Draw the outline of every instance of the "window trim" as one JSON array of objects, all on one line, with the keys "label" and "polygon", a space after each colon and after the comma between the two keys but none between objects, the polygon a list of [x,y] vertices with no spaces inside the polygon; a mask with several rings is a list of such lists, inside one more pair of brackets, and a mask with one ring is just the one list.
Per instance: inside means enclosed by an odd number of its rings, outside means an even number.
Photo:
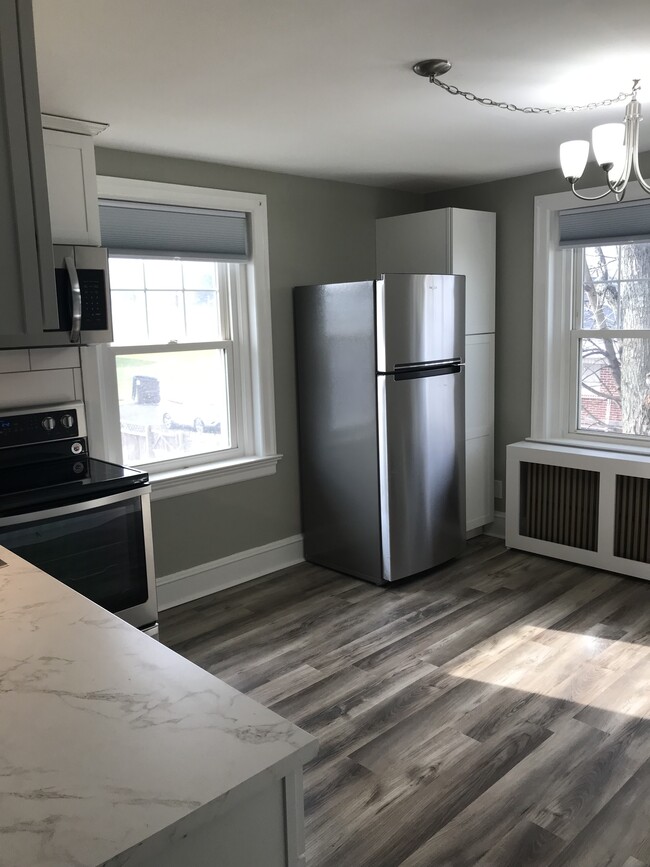
[{"label": "window trim", "polygon": [[[246,264],[246,290],[237,306],[237,314],[247,326],[249,346],[240,358],[243,382],[250,391],[242,402],[243,409],[242,428],[245,432],[242,456],[174,470],[151,471],[152,499],[174,496],[272,474],[282,456],[277,453],[274,398],[267,207],[265,195],[99,175],[97,179],[98,197],[105,198],[246,212],[250,221],[250,258]],[[110,432],[115,426],[108,422],[118,408],[116,378],[110,375],[111,347],[99,345],[81,348],[82,370],[88,428],[94,455],[109,461],[120,461],[121,445]]]},{"label": "window trim", "polygon": [[[531,421],[530,441],[596,448],[634,454],[648,454],[648,442],[612,434],[576,431],[571,416],[571,393],[576,391],[572,381],[576,360],[573,356],[570,336],[573,329],[572,310],[575,265],[573,248],[559,248],[559,211],[571,208],[591,207],[593,203],[579,200],[570,191],[535,197],[534,224]],[[636,181],[628,185],[626,201],[642,199],[647,196]],[[586,195],[594,195],[602,191],[601,187],[580,191]]]}]

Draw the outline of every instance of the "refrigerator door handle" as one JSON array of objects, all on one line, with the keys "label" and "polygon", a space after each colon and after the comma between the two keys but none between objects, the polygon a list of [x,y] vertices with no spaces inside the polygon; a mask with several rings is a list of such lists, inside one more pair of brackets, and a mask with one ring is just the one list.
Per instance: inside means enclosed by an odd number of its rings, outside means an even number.
[{"label": "refrigerator door handle", "polygon": [[465,365],[461,360],[454,360],[427,365],[396,367],[393,374],[395,381],[399,381],[430,377],[436,376],[457,374],[461,372]]}]

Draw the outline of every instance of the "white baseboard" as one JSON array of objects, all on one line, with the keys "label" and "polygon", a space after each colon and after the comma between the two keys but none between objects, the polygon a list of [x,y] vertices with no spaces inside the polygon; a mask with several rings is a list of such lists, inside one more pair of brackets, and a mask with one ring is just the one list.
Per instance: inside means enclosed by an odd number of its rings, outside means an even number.
[{"label": "white baseboard", "polygon": [[160,577],[157,582],[158,609],[164,610],[248,581],[277,570],[299,563],[304,560],[302,535],[296,535],[266,545],[240,552],[218,560],[198,565],[192,568]]},{"label": "white baseboard", "polygon": [[505,512],[494,512],[494,521],[484,529],[485,534],[491,536],[502,539],[505,539]]},{"label": "white baseboard", "polygon": [[465,539],[469,540],[484,534],[484,526],[482,525],[477,527],[466,530]]}]

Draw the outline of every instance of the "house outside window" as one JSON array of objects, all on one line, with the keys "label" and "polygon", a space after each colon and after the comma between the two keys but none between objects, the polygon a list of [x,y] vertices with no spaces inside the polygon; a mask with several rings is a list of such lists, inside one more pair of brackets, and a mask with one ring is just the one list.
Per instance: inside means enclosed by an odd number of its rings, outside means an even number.
[{"label": "house outside window", "polygon": [[110,178],[98,178],[103,243],[108,247],[114,341],[111,345],[81,349],[89,432],[95,453],[107,460],[143,467],[151,474],[154,499],[273,473],[280,456],[276,455],[271,347],[266,204],[264,196]]},{"label": "house outside window", "polygon": [[535,231],[532,412],[531,439],[644,453],[650,445],[650,203],[636,185],[631,185],[627,202],[603,207],[577,201],[570,192],[536,198]]}]

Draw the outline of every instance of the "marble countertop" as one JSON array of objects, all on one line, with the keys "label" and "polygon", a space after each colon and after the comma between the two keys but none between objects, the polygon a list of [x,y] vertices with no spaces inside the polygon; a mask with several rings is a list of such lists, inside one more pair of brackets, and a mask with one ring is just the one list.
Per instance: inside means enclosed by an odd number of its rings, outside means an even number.
[{"label": "marble countertop", "polygon": [[0,867],[91,867],[129,863],[129,853],[146,846],[146,841],[172,825],[176,834],[197,821],[197,815],[217,815],[260,788],[271,775],[277,779],[315,756],[318,744],[313,737],[94,604],[0,546],[0,600]]}]

